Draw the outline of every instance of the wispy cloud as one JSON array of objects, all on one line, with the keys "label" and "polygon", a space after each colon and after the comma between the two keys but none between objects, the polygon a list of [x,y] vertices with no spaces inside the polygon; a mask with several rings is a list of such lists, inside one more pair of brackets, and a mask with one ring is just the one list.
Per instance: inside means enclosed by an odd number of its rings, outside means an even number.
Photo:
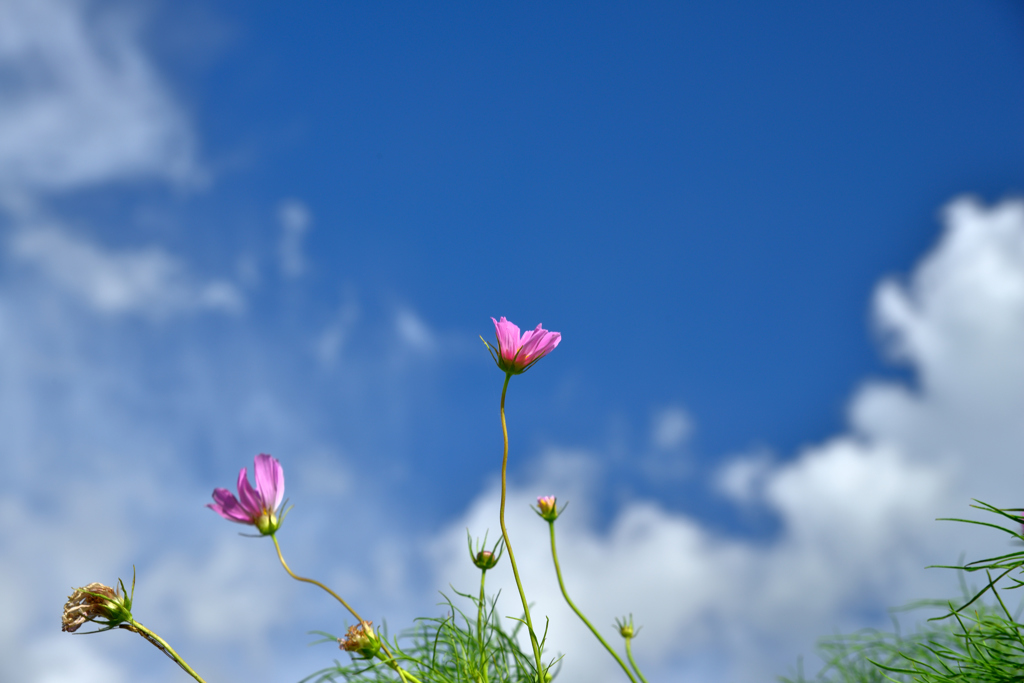
[{"label": "wispy cloud", "polygon": [[401,308],[396,312],[394,320],[395,329],[400,340],[409,348],[420,353],[428,353],[433,351],[436,345],[435,335],[419,315],[409,308]]},{"label": "wispy cloud", "polygon": [[0,204],[14,229],[7,244],[10,257],[34,267],[45,279],[100,314],[139,313],[156,319],[199,309],[239,312],[245,304],[237,287],[225,280],[198,281],[182,261],[159,246],[136,249],[105,248],[71,232],[59,220],[41,219],[52,196],[70,190],[106,186],[120,181],[155,179],[181,186],[202,182],[205,175],[196,158],[196,140],[186,116],[150,63],[139,43],[139,28],[132,15],[108,10],[98,3],[14,0],[0,3],[0,191]]},{"label": "wispy cloud", "polygon": [[307,206],[303,203],[294,199],[289,199],[281,203],[278,212],[278,216],[282,230],[279,251],[279,255],[281,271],[286,277],[293,278],[299,277],[305,272],[306,264],[303,249],[303,245],[306,234],[310,228],[312,216]]},{"label": "wispy cloud", "polygon": [[33,266],[51,283],[97,312],[105,314],[140,314],[156,319],[164,319],[173,314],[205,309],[236,313],[243,309],[244,301],[237,287],[223,279],[202,283],[196,281],[181,262],[159,247],[130,250],[116,250],[106,249],[51,226],[26,229],[16,232],[10,242],[10,254],[17,260]]},{"label": "wispy cloud", "polygon": [[655,448],[662,450],[672,450],[680,448],[690,437],[694,429],[693,420],[686,410],[677,406],[672,406],[659,411],[653,416],[651,431],[651,441]]},{"label": "wispy cloud", "polygon": [[349,287],[342,293],[342,300],[332,320],[317,337],[314,344],[316,357],[325,368],[332,368],[336,364],[360,317],[361,312],[358,299],[353,289]]},{"label": "wispy cloud", "polygon": [[0,110],[0,191],[33,193],[78,188],[105,182],[143,178],[159,178],[186,185],[203,181],[204,174],[196,161],[196,142],[183,111],[171,97],[140,48],[136,27],[125,16],[102,12],[95,3],[46,0],[0,2],[0,96],[4,103]]},{"label": "wispy cloud", "polygon": [[725,466],[718,471],[715,477],[714,486],[718,492],[735,502],[743,504],[761,500],[764,488],[765,479],[772,470],[772,460],[769,452],[755,452],[734,458]]}]

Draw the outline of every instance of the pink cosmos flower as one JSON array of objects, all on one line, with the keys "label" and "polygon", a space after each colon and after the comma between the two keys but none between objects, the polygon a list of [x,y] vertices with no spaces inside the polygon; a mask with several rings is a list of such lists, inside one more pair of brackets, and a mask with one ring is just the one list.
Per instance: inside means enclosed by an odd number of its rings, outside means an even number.
[{"label": "pink cosmos flower", "polygon": [[485,341],[498,367],[508,374],[519,374],[525,371],[555,348],[560,343],[561,333],[544,330],[540,324],[533,330],[520,335],[520,329],[504,317],[499,320],[492,318],[496,328],[497,350]]},{"label": "pink cosmos flower", "polygon": [[279,528],[282,517],[281,509],[284,490],[284,477],[283,470],[278,460],[267,454],[259,454],[254,458],[255,491],[249,482],[246,467],[241,469],[237,482],[238,498],[225,488],[216,488],[212,494],[215,502],[207,506],[229,521],[256,526],[262,535],[272,534]]}]

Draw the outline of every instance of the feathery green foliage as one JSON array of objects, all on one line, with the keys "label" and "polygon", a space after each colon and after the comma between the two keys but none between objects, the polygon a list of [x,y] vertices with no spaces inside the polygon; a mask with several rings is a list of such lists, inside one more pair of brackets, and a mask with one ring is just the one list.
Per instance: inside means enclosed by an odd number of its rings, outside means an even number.
[{"label": "feathery green foliage", "polygon": [[[1024,563],[1024,549],[960,565],[942,566],[956,569],[962,573],[985,572],[986,582],[980,590],[968,591],[964,583],[964,601],[956,608],[952,602],[928,601],[910,607],[944,607],[949,610],[943,615],[932,619],[908,637],[901,635],[898,627],[891,633],[870,630],[824,639],[819,644],[819,652],[826,664],[813,680],[805,678],[801,670],[795,678],[780,677],[781,683],[882,683],[887,680],[902,683],[1005,683],[1024,681],[1024,626],[1007,607],[999,590],[1012,590],[1024,586],[1020,576]],[[993,528],[1008,534],[1015,543],[1023,543],[1021,509],[1004,510],[976,500],[975,508],[996,514],[1012,522],[1011,528],[992,523],[965,519],[949,520]],[[994,601],[986,603],[980,599],[990,594]]]},{"label": "feathery green foliage", "polygon": [[[515,625],[509,632],[504,629],[495,611],[496,595],[482,604],[479,597],[455,591],[458,595],[471,601],[479,616],[482,629],[478,629],[478,620],[467,615],[444,595],[448,616],[417,619],[417,625],[392,640],[392,653],[404,669],[424,683],[536,683],[537,677],[531,653],[520,648],[518,636],[523,624],[520,620],[514,620]],[[349,681],[361,683],[400,681],[399,675],[379,660],[362,660],[357,658],[346,664],[335,659],[335,665],[313,673],[299,683],[332,683],[336,681]],[[325,637],[318,643],[338,641],[335,636],[322,632],[316,632]]]}]

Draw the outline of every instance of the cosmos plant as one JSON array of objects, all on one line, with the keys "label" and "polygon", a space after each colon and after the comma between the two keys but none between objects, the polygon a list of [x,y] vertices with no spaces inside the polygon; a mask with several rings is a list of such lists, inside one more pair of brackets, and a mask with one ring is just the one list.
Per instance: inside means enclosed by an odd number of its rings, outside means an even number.
[{"label": "cosmos plant", "polygon": [[[549,683],[559,672],[563,659],[546,652],[548,626],[538,633],[505,521],[509,443],[505,406],[510,379],[526,372],[560,345],[561,334],[537,327],[525,332],[502,316],[494,322],[495,343],[483,341],[504,378],[498,407],[503,438],[500,505],[497,514],[501,537],[491,545],[466,535],[470,561],[480,572],[479,591],[456,593],[467,609],[446,598],[447,616],[416,619],[413,626],[391,638],[323,582],[296,574],[285,560],[278,537],[287,513],[284,468],[279,460],[267,454],[255,455],[252,485],[245,467],[240,468],[235,492],[216,487],[209,508],[227,521],[252,527],[256,538],[270,537],[279,563],[292,579],[315,586],[336,601],[351,618],[342,637],[326,631],[314,631],[349,655],[350,663],[335,662],[305,678],[301,683],[327,683],[335,681],[400,681],[404,683]],[[919,681],[929,683],[1019,680],[1024,667],[1024,625],[1017,623],[1000,598],[1000,580],[1007,579],[1010,589],[1024,586],[1024,551],[995,557],[958,567],[963,572],[985,571],[985,588],[945,615],[952,627],[932,629],[909,641],[873,640],[869,646],[857,635],[824,643],[825,654],[839,652],[816,680],[827,682]],[[62,630],[77,635],[87,623],[97,627],[93,632],[117,629],[136,633],[160,650],[196,681],[206,681],[162,638],[134,618],[135,579],[129,592],[121,580],[113,587],[94,582],[74,589],[63,609]],[[648,683],[632,653],[632,642],[639,632],[631,614],[616,621],[614,629],[623,640],[624,659],[570,597],[559,562],[555,533],[556,521],[566,510],[553,494],[537,497],[536,514],[548,524],[552,564],[563,599],[609,654],[621,675],[632,683]],[[496,612],[496,597],[486,593],[486,575],[507,554],[523,611],[503,619]],[[1010,529],[984,522],[970,522],[999,528],[1023,543],[1021,510],[1003,510],[979,503],[981,508],[1011,521]],[[992,609],[981,600],[988,593],[1002,606],[1002,611]]]}]

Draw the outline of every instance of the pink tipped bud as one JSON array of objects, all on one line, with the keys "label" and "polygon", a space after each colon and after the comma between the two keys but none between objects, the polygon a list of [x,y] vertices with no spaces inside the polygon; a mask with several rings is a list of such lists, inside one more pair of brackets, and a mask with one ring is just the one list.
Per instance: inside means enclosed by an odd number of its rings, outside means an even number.
[{"label": "pink tipped bud", "polygon": [[540,516],[547,521],[551,522],[555,520],[558,516],[557,504],[555,496],[542,496],[537,499]]},{"label": "pink tipped bud", "polygon": [[486,533],[482,543],[478,542],[474,544],[473,540],[467,528],[467,542],[470,558],[474,565],[481,570],[486,571],[496,566],[501,556],[503,549],[502,541],[500,540],[489,550],[484,548],[487,542]]},{"label": "pink tipped bud", "polygon": [[495,567],[501,555],[495,555],[492,551],[486,550],[481,550],[473,559],[475,566],[483,570],[488,570]]}]

